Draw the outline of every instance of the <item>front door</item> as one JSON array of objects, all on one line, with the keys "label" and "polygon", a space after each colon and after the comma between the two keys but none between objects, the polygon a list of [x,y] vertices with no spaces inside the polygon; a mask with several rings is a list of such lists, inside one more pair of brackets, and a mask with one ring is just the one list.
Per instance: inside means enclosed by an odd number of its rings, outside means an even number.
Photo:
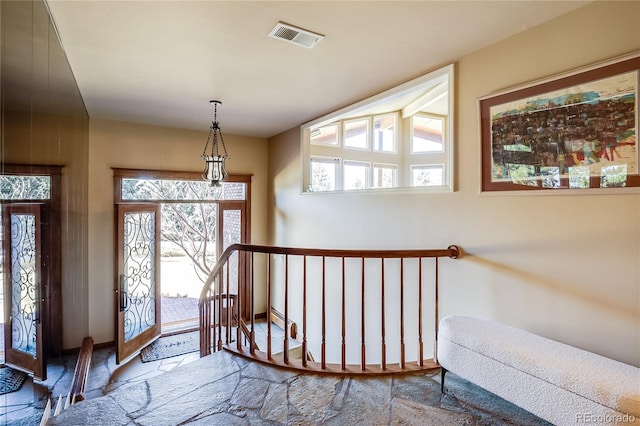
[{"label": "front door", "polygon": [[161,331],[160,304],[161,295],[160,290],[160,209],[158,204],[118,204],[117,209],[117,232],[118,248],[117,252],[118,282],[115,290],[117,311],[117,347],[116,362],[121,363],[160,336]]},{"label": "front door", "polygon": [[35,379],[46,380],[46,372],[43,345],[42,312],[45,307],[42,275],[41,204],[6,204],[2,208],[4,268],[3,281],[5,324],[4,334],[5,364],[33,374]]}]

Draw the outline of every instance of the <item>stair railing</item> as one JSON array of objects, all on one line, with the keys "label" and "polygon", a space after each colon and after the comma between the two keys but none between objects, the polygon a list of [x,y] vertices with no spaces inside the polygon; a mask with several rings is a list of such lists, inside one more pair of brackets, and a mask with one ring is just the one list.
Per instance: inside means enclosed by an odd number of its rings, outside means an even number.
[{"label": "stair railing", "polygon": [[[439,257],[458,259],[462,251],[454,244],[445,249],[407,250],[352,250],[312,249],[235,244],[228,247],[218,260],[202,291],[199,302],[200,318],[200,355],[205,356],[223,348],[254,360],[294,369],[335,374],[381,374],[421,370],[438,367],[437,357]],[[297,324],[299,342],[289,335],[290,326],[281,328],[272,325],[271,314],[280,311],[281,322]],[[425,358],[426,323],[433,329],[433,357]],[[266,323],[257,321],[256,304],[263,304],[266,297],[266,306],[259,306],[261,312],[268,312]],[[293,357],[293,344],[298,344],[299,357]],[[264,340],[258,349],[258,334]]]}]

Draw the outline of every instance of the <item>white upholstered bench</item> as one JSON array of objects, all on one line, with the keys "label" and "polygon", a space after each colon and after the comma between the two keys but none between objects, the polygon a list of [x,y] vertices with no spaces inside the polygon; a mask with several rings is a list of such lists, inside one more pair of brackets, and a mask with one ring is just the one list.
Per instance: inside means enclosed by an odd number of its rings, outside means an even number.
[{"label": "white upholstered bench", "polygon": [[459,315],[452,315],[442,319],[439,324],[437,358],[442,368],[441,386],[444,391],[445,372],[449,371],[487,390],[556,425],[573,425],[582,423],[599,424],[640,424],[640,369],[626,364],[518,329],[485,319]]}]

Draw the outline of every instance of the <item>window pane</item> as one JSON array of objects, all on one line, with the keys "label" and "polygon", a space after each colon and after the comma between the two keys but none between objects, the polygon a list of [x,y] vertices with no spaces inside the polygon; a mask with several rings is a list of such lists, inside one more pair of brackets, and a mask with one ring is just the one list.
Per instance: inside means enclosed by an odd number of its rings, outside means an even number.
[{"label": "window pane", "polygon": [[38,264],[38,246],[36,238],[37,217],[33,214],[11,214],[10,222],[11,230],[9,237],[11,262],[10,274],[11,308],[10,332],[11,348],[25,353],[33,357],[37,355],[36,322],[36,313],[38,301],[36,296],[38,291],[37,276],[39,271]]},{"label": "window pane", "polygon": [[156,291],[155,249],[156,245],[155,232],[155,212],[143,212],[139,213],[125,213],[124,218],[124,239],[122,248],[125,276],[123,276],[126,301],[126,307],[124,311],[124,341],[127,342],[155,325],[156,321],[155,299]]},{"label": "window pane", "polygon": [[222,182],[221,187],[212,187],[208,182],[202,181],[174,180],[123,178],[121,184],[122,200],[129,200],[238,200],[245,200],[246,196],[246,184],[241,182]]},{"label": "window pane", "polygon": [[389,115],[374,117],[373,124],[373,147],[374,151],[387,152],[396,152],[395,136],[396,122],[396,116],[394,113],[393,115]]},{"label": "window pane", "polygon": [[338,145],[338,136],[337,138],[338,125],[334,124],[330,125],[311,130],[310,138],[311,144],[332,145]]},{"label": "window pane", "polygon": [[[239,182],[222,182],[222,190],[219,200],[246,200],[246,184]],[[211,185],[205,182],[207,184],[211,187]]]},{"label": "window pane", "polygon": [[332,191],[336,190],[336,177],[338,162],[338,160],[326,159],[311,159],[311,191]]},{"label": "window pane", "polygon": [[[242,218],[240,210],[224,210],[223,215],[223,250],[236,243],[241,243]],[[230,267],[228,271],[229,275],[228,281],[229,285],[229,290],[231,293],[238,294],[238,266],[239,268],[238,260],[239,252],[235,251],[231,257]]]},{"label": "window pane", "polygon": [[2,175],[0,178],[0,199],[11,200],[16,200],[20,199],[25,200],[46,199],[50,199],[51,185],[51,180],[49,176],[24,176]]},{"label": "window pane", "polygon": [[411,166],[411,186],[439,186],[443,184],[444,165],[425,165],[423,166]]},{"label": "window pane", "polygon": [[412,116],[412,153],[444,152],[444,145],[444,120],[441,118],[418,115]]},{"label": "window pane", "polygon": [[393,187],[397,186],[397,166],[393,165],[388,165],[374,164],[373,169],[373,187],[382,188],[386,188]]},{"label": "window pane", "polygon": [[365,119],[349,121],[344,122],[344,146],[349,148],[364,149],[368,149],[367,136],[368,120]]},{"label": "window pane", "polygon": [[353,162],[344,162],[344,184],[343,188],[346,190],[359,189],[364,189],[368,187],[369,163]]}]

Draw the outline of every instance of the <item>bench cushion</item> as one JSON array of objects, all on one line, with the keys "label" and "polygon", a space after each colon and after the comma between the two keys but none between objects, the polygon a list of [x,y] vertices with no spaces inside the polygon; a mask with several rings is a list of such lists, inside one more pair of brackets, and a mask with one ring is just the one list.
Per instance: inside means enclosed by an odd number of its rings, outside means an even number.
[{"label": "bench cushion", "polygon": [[640,369],[608,358],[542,337],[526,331],[481,318],[459,315],[442,318],[439,329],[438,340],[444,339],[490,358],[503,365],[507,366],[619,412],[640,417]]}]

